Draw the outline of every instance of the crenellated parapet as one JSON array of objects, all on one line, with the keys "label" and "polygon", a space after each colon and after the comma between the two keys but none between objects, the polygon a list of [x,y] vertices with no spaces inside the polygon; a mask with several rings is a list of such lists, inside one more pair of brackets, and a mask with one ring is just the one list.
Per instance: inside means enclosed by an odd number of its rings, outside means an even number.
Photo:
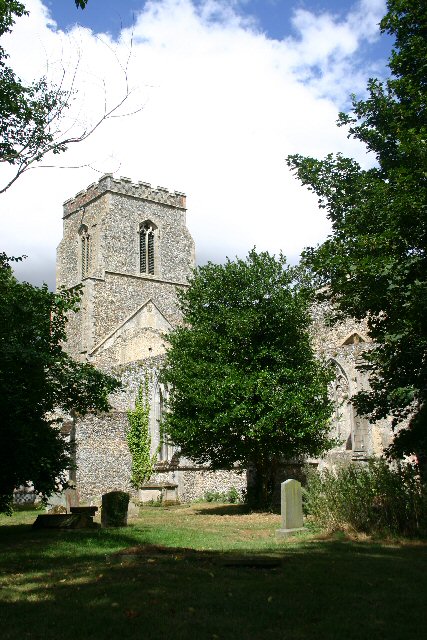
[{"label": "crenellated parapet", "polygon": [[134,183],[127,177],[114,178],[112,174],[106,174],[100,178],[98,182],[93,183],[84,190],[77,193],[75,197],[68,200],[64,203],[64,218],[76,211],[86,206],[91,202],[108,192],[121,194],[181,209],[186,209],[186,195],[178,191],[171,192],[167,189],[159,186],[154,189],[149,183],[143,182]]}]

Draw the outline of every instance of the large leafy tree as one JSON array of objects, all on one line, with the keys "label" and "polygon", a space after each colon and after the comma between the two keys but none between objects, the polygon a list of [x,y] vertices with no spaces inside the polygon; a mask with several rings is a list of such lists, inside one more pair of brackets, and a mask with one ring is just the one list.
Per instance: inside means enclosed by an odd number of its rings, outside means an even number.
[{"label": "large leafy tree", "polygon": [[71,465],[70,452],[60,432],[60,424],[55,418],[55,412],[84,414],[88,411],[109,410],[108,395],[120,385],[115,379],[100,372],[87,363],[77,363],[68,356],[63,348],[67,318],[67,314],[77,308],[79,297],[77,290],[54,294],[45,287],[38,288],[26,283],[20,283],[14,278],[8,259],[1,253],[0,258],[0,437],[0,512],[9,510],[14,487],[32,483],[36,491],[45,496],[58,489],[65,482],[64,471]]},{"label": "large leafy tree", "polygon": [[288,266],[283,256],[277,259],[267,253],[258,254],[253,250],[246,260],[227,261],[224,265],[207,264],[195,270],[188,289],[179,293],[184,323],[168,335],[169,348],[162,380],[170,386],[169,404],[163,427],[164,432],[181,450],[182,454],[200,463],[207,463],[214,469],[232,468],[237,463],[255,468],[257,482],[250,497],[253,505],[269,506],[277,468],[283,460],[305,455],[319,455],[331,445],[328,436],[328,420],[332,411],[326,390],[331,373],[314,355],[309,336],[309,296],[305,289],[298,286],[296,269]]},{"label": "large leafy tree", "polygon": [[319,203],[332,222],[332,233],[321,246],[305,251],[304,259],[320,285],[327,285],[322,294],[334,302],[342,313],[359,318],[367,317],[371,336],[377,345],[365,357],[365,365],[371,373],[371,391],[358,394],[356,400],[359,411],[374,420],[392,415],[395,427],[404,425],[396,434],[389,452],[393,455],[416,454],[425,473],[427,442],[427,5],[425,0],[387,0],[388,10],[380,25],[381,31],[396,37],[389,63],[391,74],[387,81],[369,80],[367,99],[357,100],[354,96],[351,113],[339,115],[339,125],[348,127],[350,136],[363,142],[376,159],[376,166],[364,171],[356,161],[339,155],[329,155],[323,160],[295,155],[288,158],[288,163],[296,172],[299,179],[319,196]]}]

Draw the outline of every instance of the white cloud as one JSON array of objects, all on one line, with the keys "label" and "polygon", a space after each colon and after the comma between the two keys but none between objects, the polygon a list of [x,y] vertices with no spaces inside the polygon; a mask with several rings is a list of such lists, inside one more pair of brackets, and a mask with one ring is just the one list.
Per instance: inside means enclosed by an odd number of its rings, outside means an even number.
[{"label": "white cloud", "polygon": [[[326,14],[318,16],[297,9],[294,19],[295,37],[279,41],[269,39],[256,28],[254,20],[236,15],[233,2],[208,0],[195,6],[190,0],[150,0],[136,18],[128,79],[135,92],[130,105],[144,104],[143,111],[133,116],[108,121],[88,140],[72,148],[59,161],[70,166],[91,162],[101,173],[119,168],[118,174],[188,193],[188,223],[195,240],[199,260],[223,260],[226,256],[245,255],[252,246],[276,252],[281,249],[294,261],[303,247],[324,240],[329,227],[315,200],[289,173],[284,158],[294,151],[319,157],[337,149],[367,162],[364,150],[335,126],[337,113],[350,90],[365,86],[367,73],[355,67],[358,49],[374,36],[383,8],[382,0],[363,0],[343,21]],[[130,30],[124,30],[118,43],[103,35],[96,36],[86,29],[76,28],[66,35],[55,28],[40,0],[29,0],[30,18],[20,20],[8,42],[12,63],[26,81],[45,72],[47,59],[51,78],[59,80],[64,65],[69,75],[79,60],[76,84],[79,94],[69,114],[80,126],[93,122],[103,109],[104,79],[110,105],[123,93],[123,77],[117,59],[124,64],[129,53]],[[49,278],[46,266],[53,272],[54,250],[61,237],[61,203],[99,177],[92,169],[42,169],[28,172],[0,199],[1,248],[12,254],[26,253],[34,258],[24,267],[25,277],[35,281],[40,273]]]}]

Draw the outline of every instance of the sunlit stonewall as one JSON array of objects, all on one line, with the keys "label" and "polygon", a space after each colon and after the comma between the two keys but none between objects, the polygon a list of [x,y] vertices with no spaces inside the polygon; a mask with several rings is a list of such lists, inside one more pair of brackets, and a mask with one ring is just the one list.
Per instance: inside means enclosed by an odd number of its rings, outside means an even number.
[{"label": "sunlit stonewall", "polygon": [[280,529],[276,530],[276,538],[282,538],[291,535],[303,529],[302,491],[301,488],[301,483],[293,479],[288,479],[281,484],[281,507],[282,525]]}]

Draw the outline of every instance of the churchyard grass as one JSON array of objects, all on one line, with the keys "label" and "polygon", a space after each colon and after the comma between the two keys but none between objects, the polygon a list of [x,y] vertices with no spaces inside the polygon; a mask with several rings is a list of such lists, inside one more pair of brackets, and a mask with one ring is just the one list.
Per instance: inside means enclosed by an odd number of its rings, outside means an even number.
[{"label": "churchyard grass", "polygon": [[395,640],[424,638],[427,624],[427,544],[421,541],[349,539],[343,535],[325,536],[311,530],[280,542],[275,541],[275,530],[280,527],[280,517],[273,514],[249,514],[240,506],[208,503],[165,508],[144,507],[126,528],[60,531],[31,529],[37,512],[17,512],[12,517],[0,516],[1,581],[0,598],[0,631],[2,639],[111,639],[146,638],[152,640],[177,639],[302,640],[385,638]]}]

